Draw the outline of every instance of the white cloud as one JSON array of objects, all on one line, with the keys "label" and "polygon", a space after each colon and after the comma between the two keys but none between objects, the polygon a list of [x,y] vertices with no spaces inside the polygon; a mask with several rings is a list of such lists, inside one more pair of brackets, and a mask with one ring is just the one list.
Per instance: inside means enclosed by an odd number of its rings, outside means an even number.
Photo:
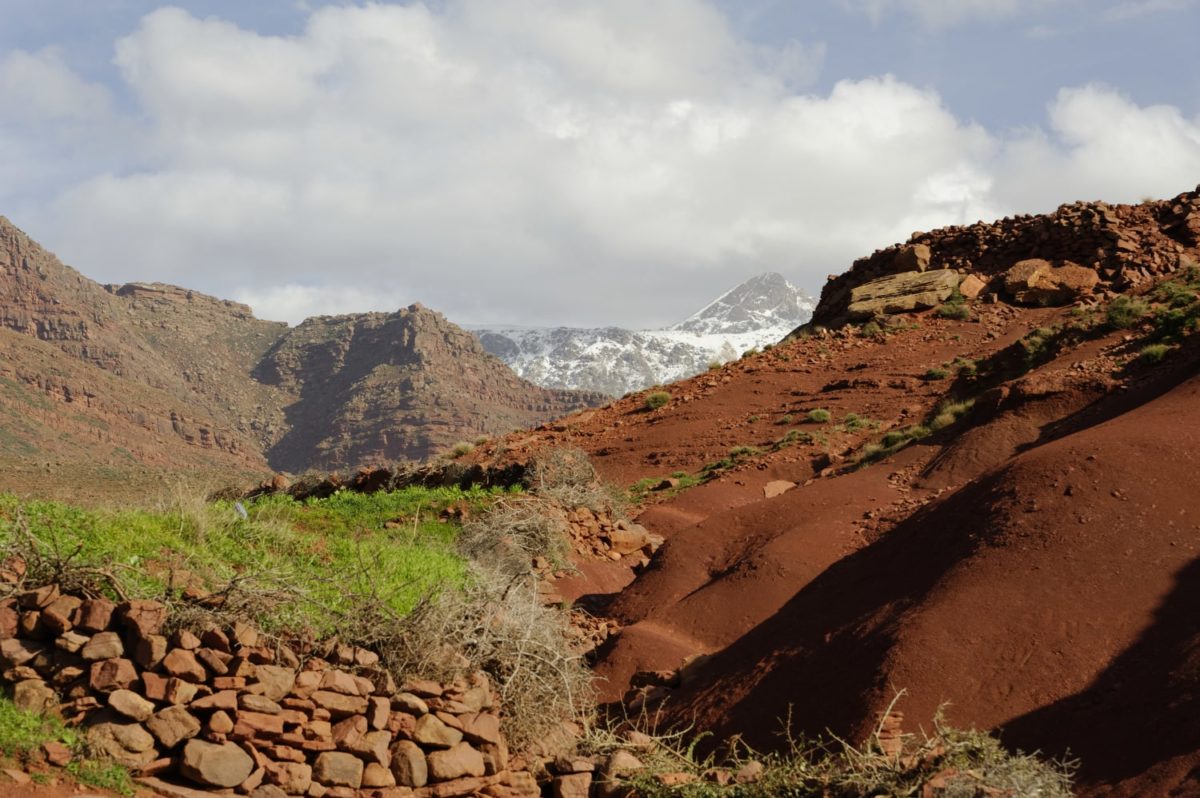
[{"label": "white cloud", "polygon": [[1111,22],[1121,22],[1158,13],[1180,11],[1193,7],[1197,4],[1197,0],[1122,0],[1104,12],[1104,19]]},{"label": "white cloud", "polygon": [[[418,300],[460,322],[659,324],[676,321],[740,278],[766,270],[780,271],[814,289],[859,256],[920,229],[1053,206],[1080,197],[1136,198],[1184,190],[1197,172],[1196,122],[1175,108],[1143,108],[1100,86],[1066,91],[1051,105],[1045,129],[996,134],[957,118],[937,94],[887,76],[838,82],[828,93],[801,93],[822,65],[822,45],[793,43],[770,51],[739,38],[713,8],[703,1],[460,0],[434,10],[421,4],[323,8],[294,36],[266,36],[174,9],[155,11],[117,45],[117,62],[136,108],[121,124],[96,131],[125,153],[127,163],[62,181],[54,199],[31,211],[29,229],[85,273],[103,280],[159,279],[250,301],[264,317],[400,307]],[[17,137],[34,163],[52,164],[52,155]],[[64,83],[51,69],[31,85]]]},{"label": "white cloud", "polygon": [[18,50],[14,50],[0,57],[0,95],[4,100],[0,113],[0,120],[13,124],[20,122],[42,122],[48,120],[90,120],[106,116],[110,111],[110,99],[106,90],[77,77],[63,61],[59,52],[51,47],[34,53]]},{"label": "white cloud", "polygon": [[335,315],[376,311],[391,312],[410,304],[406,297],[406,292],[395,287],[385,286],[325,285],[318,286],[289,283],[256,290],[243,288],[235,291],[232,298],[254,308],[257,316],[264,319],[286,321],[293,325],[313,316],[322,315]]},{"label": "white cloud", "polygon": [[1200,115],[1189,119],[1176,107],[1162,106],[1141,107],[1109,87],[1094,85],[1062,90],[1048,108],[1050,132],[1037,130],[1015,135],[1007,145],[1004,161],[996,170],[1004,177],[998,190],[1009,207],[1045,208],[1047,199],[1056,195],[1074,198],[1134,202],[1146,197],[1166,197],[1192,188],[1200,172]]},{"label": "white cloud", "polygon": [[[1037,12],[1056,7],[1081,4],[1083,0],[841,0],[843,6],[866,15],[877,25],[887,16],[899,13],[912,15],[931,28],[945,28],[978,19],[998,19]],[[1162,0],[1149,0],[1155,2]]]}]

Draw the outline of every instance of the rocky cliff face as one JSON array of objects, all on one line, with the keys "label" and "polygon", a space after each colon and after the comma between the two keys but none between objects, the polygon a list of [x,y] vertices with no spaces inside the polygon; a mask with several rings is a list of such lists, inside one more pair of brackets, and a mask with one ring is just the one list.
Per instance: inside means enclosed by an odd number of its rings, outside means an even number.
[{"label": "rocky cliff face", "polygon": [[310,465],[330,469],[349,462],[415,460],[478,436],[528,427],[602,400],[601,396],[538,388],[523,380],[485,350],[475,337],[418,303],[392,314],[374,313],[310,319],[283,334],[254,372],[263,383],[278,386],[299,398],[287,410],[289,432],[268,450],[271,461],[293,471]]},{"label": "rocky cliff face", "polygon": [[[89,459],[116,465],[134,461],[158,465],[177,461],[192,466],[202,463],[218,468],[264,468],[255,437],[237,423],[233,406],[219,393],[207,392],[180,364],[184,360],[201,369],[206,360],[227,360],[230,355],[214,342],[195,343],[206,329],[237,338],[247,324],[259,328],[268,323],[238,319],[224,312],[177,314],[163,345],[156,341],[154,315],[130,288],[103,287],[67,267],[0,216],[0,333],[1,413],[9,420],[0,439],[0,453],[25,457]],[[201,302],[220,303],[205,296]]]},{"label": "rocky cliff face", "polygon": [[245,305],[162,284],[100,285],[69,268],[0,216],[0,461],[11,463],[94,463],[118,473],[132,464],[192,470],[343,469],[371,460],[424,458],[458,441],[537,424],[600,398],[543,389],[523,381],[483,350],[475,338],[419,305],[398,313],[316,318],[290,330],[285,324],[256,319]]},{"label": "rocky cliff face", "polygon": [[766,273],[739,285],[684,321],[665,329],[636,331],[619,328],[494,328],[475,331],[486,348],[531,382],[548,387],[596,391],[613,396],[689,377],[707,369],[711,363],[733,360],[747,350],[776,342],[809,317],[815,303],[778,274]]}]

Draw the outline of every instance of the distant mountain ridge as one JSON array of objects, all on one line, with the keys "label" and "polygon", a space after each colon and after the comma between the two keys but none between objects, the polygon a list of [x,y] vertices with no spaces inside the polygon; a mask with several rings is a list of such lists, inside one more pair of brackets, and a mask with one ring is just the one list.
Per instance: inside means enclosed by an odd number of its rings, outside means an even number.
[{"label": "distant mountain ridge", "polygon": [[688,377],[703,371],[714,361],[727,362],[749,349],[775,343],[810,318],[816,302],[776,273],[765,273],[745,281],[682,322],[661,330],[629,330],[617,327],[593,328],[541,328],[499,327],[473,330],[487,350],[508,364],[520,376],[536,384],[551,388],[595,391],[615,396]]},{"label": "distant mountain ridge", "polygon": [[256,319],[248,306],[159,282],[102,286],[65,265],[4,218],[0,219],[0,473],[16,464],[88,464],[115,472],[134,466],[227,474],[273,470],[344,469],[370,462],[423,459],[461,441],[532,426],[603,400],[603,396],[542,388],[520,379],[471,335],[420,304],[396,312],[313,318],[295,326]]}]

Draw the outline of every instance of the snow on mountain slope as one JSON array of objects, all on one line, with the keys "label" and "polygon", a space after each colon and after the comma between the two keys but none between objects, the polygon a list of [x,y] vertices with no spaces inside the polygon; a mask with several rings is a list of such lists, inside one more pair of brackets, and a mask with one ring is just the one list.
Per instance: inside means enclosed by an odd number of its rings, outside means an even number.
[{"label": "snow on mountain slope", "polygon": [[473,330],[488,351],[502,359],[522,377],[544,387],[600,391],[615,396],[688,377],[705,370],[713,361],[726,362],[749,349],[775,343],[809,318],[816,303],[777,274],[767,273],[744,282],[684,321],[666,329],[633,331],[620,328],[530,328],[510,327]]}]

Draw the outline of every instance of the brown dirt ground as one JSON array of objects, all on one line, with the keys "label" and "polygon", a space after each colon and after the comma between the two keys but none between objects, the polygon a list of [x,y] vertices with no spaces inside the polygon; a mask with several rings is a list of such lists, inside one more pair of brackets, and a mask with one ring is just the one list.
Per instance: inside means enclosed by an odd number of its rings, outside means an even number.
[{"label": "brown dirt ground", "polygon": [[[766,451],[713,480],[645,508],[638,519],[668,541],[640,575],[618,564],[591,568],[557,586],[567,599],[585,598],[624,627],[599,652],[596,665],[602,697],[617,701],[637,671],[673,669],[701,654],[662,709],[662,721],[725,734],[739,733],[759,747],[778,747],[782,720],[790,714],[793,732],[863,736],[900,689],[908,728],[928,727],[940,706],[953,724],[995,729],[1013,746],[1080,758],[1083,793],[1114,796],[1195,794],[1200,777],[1200,644],[1195,609],[1200,606],[1200,462],[1200,355],[1194,346],[1151,371],[1122,365],[1138,345],[1119,332],[1083,343],[1015,380],[978,387],[976,410],[964,421],[863,470],[844,469],[861,445],[887,429],[922,421],[946,395],[969,388],[961,381],[921,379],[926,370],[962,356],[982,361],[1038,326],[1068,320],[1064,311],[981,306],[978,322],[955,322],[928,317],[883,343],[854,336],[799,340],[673,386],[668,407],[646,412],[638,395],[505,440],[502,456],[522,456],[543,446],[571,444],[590,452],[604,476],[621,484],[700,468],[743,444]],[[788,413],[799,428],[804,414],[815,406],[876,419],[879,429],[840,433],[825,424],[827,443],[765,450],[790,427],[775,423]],[[789,479],[800,487],[767,501],[761,488],[773,479]]]}]

